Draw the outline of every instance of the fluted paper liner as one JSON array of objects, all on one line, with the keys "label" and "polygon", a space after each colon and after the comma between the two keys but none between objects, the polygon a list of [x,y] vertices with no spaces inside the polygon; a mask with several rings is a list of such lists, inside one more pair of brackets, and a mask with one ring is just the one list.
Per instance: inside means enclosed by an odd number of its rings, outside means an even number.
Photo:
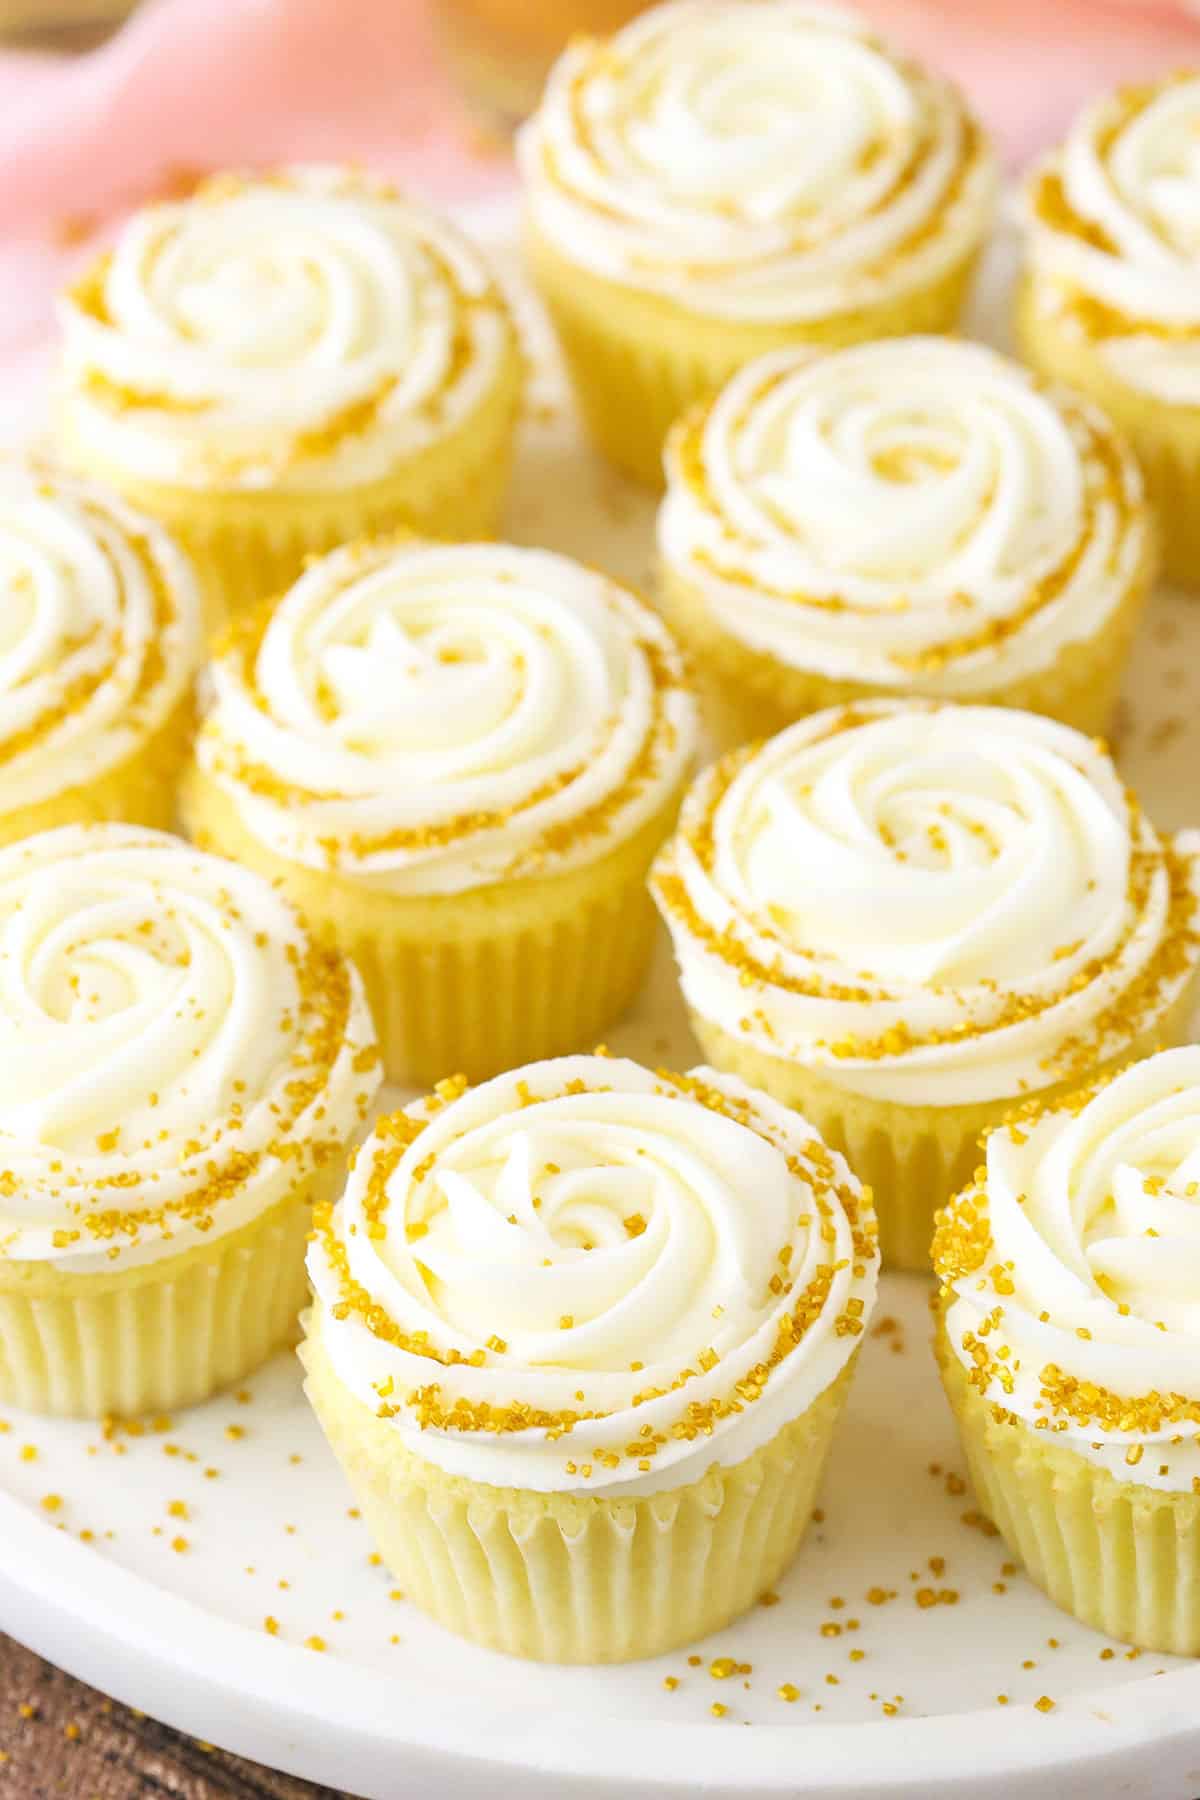
[{"label": "fluted paper liner", "polygon": [[651,860],[674,824],[680,793],[638,832],[590,864],[554,877],[521,879],[445,896],[395,896],[355,885],[351,879],[286,862],[269,851],[246,829],[234,804],[215,783],[193,765],[184,788],[184,817],[195,841],[280,882],[314,928],[337,943],[363,976],[388,1074],[393,1079],[428,1085],[456,1072],[478,1081],[509,1068],[563,1053],[590,1050],[635,996],[649,963],[656,921],[645,883]]},{"label": "fluted paper liner", "polygon": [[1053,1437],[1022,1422],[1000,1422],[989,1403],[971,1386],[939,1323],[937,1349],[943,1382],[956,1418],[976,1497],[1035,1583],[1058,1605],[1095,1630],[1145,1649],[1187,1655],[1200,1654],[1200,1495],[1163,1491],[1118,1479]]},{"label": "fluted paper liner", "polygon": [[221,1388],[240,1381],[295,1335],[297,1318],[308,1294],[304,1263],[313,1197],[325,1197],[329,1176],[320,1177],[321,1195],[295,1194],[236,1232],[139,1266],[87,1274],[64,1273],[54,1265],[0,1260],[0,1401],[32,1412],[97,1418],[167,1412],[202,1401]]},{"label": "fluted paper liner", "polygon": [[1017,293],[1016,334],[1022,357],[1039,372],[1070,385],[1096,402],[1123,431],[1141,464],[1150,498],[1161,525],[1165,578],[1188,587],[1200,587],[1200,406],[1173,404],[1132,387],[1114,373],[1098,347],[1059,310],[1053,289],[1026,275]]},{"label": "fluted paper liner", "polygon": [[[710,1064],[739,1077],[808,1118],[825,1142],[843,1154],[857,1178],[872,1189],[879,1225],[879,1245],[886,1268],[929,1272],[935,1211],[969,1180],[980,1161],[979,1140],[984,1132],[1000,1124],[1020,1101],[1015,1098],[958,1106],[913,1106],[857,1095],[837,1085],[825,1072],[760,1051],[693,1011],[690,1022]],[[1104,1071],[1185,1039],[1195,994],[1192,981],[1153,1028],[1129,1046],[1121,1057],[1095,1067],[1080,1079],[1039,1090],[1037,1100],[1060,1105]]]},{"label": "fluted paper liner", "polygon": [[0,847],[43,831],[74,823],[123,822],[170,830],[175,822],[178,779],[190,747],[195,712],[189,694],[175,707],[164,723],[131,755],[90,782],[64,791],[46,800],[9,812],[0,811]]},{"label": "fluted paper liner", "polygon": [[809,713],[828,707],[879,698],[905,698],[913,694],[1008,706],[1047,715],[1092,736],[1105,733],[1111,723],[1133,634],[1151,590],[1158,563],[1153,533],[1148,552],[1121,599],[1090,637],[1065,644],[1047,667],[1024,678],[951,696],[933,680],[926,684],[916,675],[908,684],[880,686],[828,677],[790,664],[738,639],[715,618],[702,592],[677,570],[663,567],[658,586],[659,607],[672,630],[689,655],[710,731],[721,751],[773,734]]},{"label": "fluted paper liner", "polygon": [[757,355],[798,343],[830,348],[884,337],[953,331],[958,322],[977,257],[974,248],[932,284],[877,305],[807,321],[758,323],[703,317],[662,299],[605,279],[567,260],[533,230],[526,230],[526,261],[556,330],[587,427],[600,450],[617,466],[654,488],[663,486],[662,449],[670,425],[689,405],[720,387],[737,369]]},{"label": "fluted paper liner", "polygon": [[599,1663],[655,1656],[720,1628],[752,1606],[790,1564],[808,1522],[834,1428],[851,1378],[853,1361],[803,1415],[783,1428],[765,1447],[734,1467],[713,1467],[698,1481],[655,1495],[623,1500],[499,1488],[447,1474],[405,1448],[394,1426],[378,1419],[346,1389],[333,1370],[322,1340],[320,1308],[313,1306],[300,1354],[307,1370],[306,1393],[351,1486],[384,1562],[406,1596],[443,1626],[482,1645],[536,1661]]},{"label": "fluted paper liner", "polygon": [[522,363],[514,350],[495,383],[470,416],[443,437],[418,450],[384,479],[362,485],[302,492],[274,489],[227,491],[181,487],[130,479],[119,469],[86,454],[62,428],[57,451],[71,468],[101,481],[169,529],[194,562],[204,595],[210,627],[218,627],[230,614],[283,591],[299,576],[308,557],[405,524],[424,534],[464,540],[496,534],[508,485],[522,380]]}]

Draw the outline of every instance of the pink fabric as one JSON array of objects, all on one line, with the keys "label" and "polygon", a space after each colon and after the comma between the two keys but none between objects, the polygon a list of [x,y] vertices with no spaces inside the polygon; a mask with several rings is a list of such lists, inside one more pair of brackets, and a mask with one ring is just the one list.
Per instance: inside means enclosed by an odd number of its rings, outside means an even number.
[{"label": "pink fabric", "polygon": [[[353,159],[395,173],[414,188],[444,200],[477,195],[512,179],[508,158],[474,140],[439,66],[425,7],[416,0],[149,0],[121,33],[102,49],[71,61],[13,53],[0,56],[0,373],[0,430],[21,410],[38,379],[52,326],[51,297],[84,239],[129,207],[209,167],[303,158]],[[1054,138],[1084,98],[1107,85],[1200,59],[1200,0],[1158,5],[1130,0],[859,0],[883,31],[961,81],[1015,165]]]}]

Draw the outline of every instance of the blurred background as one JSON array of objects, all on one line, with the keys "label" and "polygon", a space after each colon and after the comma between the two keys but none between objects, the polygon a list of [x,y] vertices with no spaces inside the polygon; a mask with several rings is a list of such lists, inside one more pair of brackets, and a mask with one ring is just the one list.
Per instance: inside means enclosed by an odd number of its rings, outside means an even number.
[{"label": "blurred background", "polygon": [[[77,259],[132,205],[185,190],[208,169],[300,159],[351,160],[376,167],[437,204],[479,200],[512,188],[511,131],[534,103],[549,62],[574,31],[607,32],[641,9],[635,0],[140,0],[0,0],[0,433],[22,413],[41,374],[53,324],[52,295]],[[1057,137],[1080,104],[1105,86],[1200,60],[1200,0],[858,0],[880,32],[962,83],[1014,171]]]}]

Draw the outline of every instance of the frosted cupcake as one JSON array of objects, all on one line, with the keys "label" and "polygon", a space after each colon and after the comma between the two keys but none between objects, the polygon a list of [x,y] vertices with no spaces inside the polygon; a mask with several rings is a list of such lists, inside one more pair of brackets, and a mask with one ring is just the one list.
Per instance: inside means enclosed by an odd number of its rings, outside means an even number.
[{"label": "frosted cupcake", "polygon": [[58,824],[116,817],[163,827],[173,819],[176,777],[186,755],[192,722],[191,687],[202,657],[201,607],[193,571],[173,540],[114,496],[34,460],[0,456],[0,845]]},{"label": "frosted cupcake", "polygon": [[574,41],[552,73],[540,109],[519,138],[530,266],[559,333],[588,423],[602,451],[639,478],[661,485],[660,452],[668,427],[680,412],[757,354],[797,342],[830,346],[911,332],[953,329],[992,212],[996,179],[992,153],[953,87],[881,45],[857,14],[803,0],[680,0],[651,10],[607,41]]},{"label": "frosted cupcake", "polygon": [[408,540],[352,547],[314,564],[278,605],[244,620],[213,667],[215,702],[199,736],[183,805],[193,836],[282,883],[308,917],[355,958],[369,991],[389,1073],[428,1084],[453,1070],[478,1078],[541,1055],[591,1045],[631,998],[645,973],[655,920],[643,883],[652,857],[673,825],[694,748],[694,713],[674,646],[655,614],[626,589],[557,555],[496,545],[448,546]]},{"label": "frosted cupcake", "polygon": [[450,536],[495,531],[508,474],[522,363],[507,308],[477,252],[451,225],[359,172],[302,167],[255,177],[217,176],[190,199],[141,211],[64,296],[57,418],[61,453],[76,466],[103,479],[174,529],[207,573],[219,602],[228,607],[277,592],[299,572],[306,555],[401,521]]},{"label": "frosted cupcake", "polygon": [[61,828],[0,850],[0,1398],[37,1412],[101,1416],[173,1409],[238,1380],[289,1337],[305,1294],[304,1256],[314,1199],[337,1189],[348,1143],[359,1132],[381,1076],[373,1031],[358,979],[344,960],[315,943],[290,906],[261,879],[162,833],[110,824]]},{"label": "frosted cupcake", "polygon": [[658,524],[662,597],[667,616],[703,674],[714,725],[727,743],[767,734],[820,707],[885,693],[1004,703],[1050,714],[1091,733],[1107,725],[1130,637],[1156,570],[1154,535],[1136,462],[1101,413],[1064,391],[1040,386],[1020,366],[982,346],[933,337],[893,339],[815,357],[805,350],[778,351],[748,364],[714,399],[691,410],[670,434],[666,455],[668,489]]},{"label": "frosted cupcake", "polygon": [[1053,1102],[1094,1080],[1117,1061],[1184,1035],[1200,948],[1197,890],[1200,837],[1160,837],[1097,742],[1034,714],[913,701],[825,711],[758,747],[729,754],[699,779],[684,804],[678,832],[656,862],[652,888],[672,935],[685,999],[707,1058],[803,1112],[875,1192],[884,1259],[899,1267],[926,1268],[934,1211],[974,1170],[979,1136],[1026,1097]]},{"label": "frosted cupcake", "polygon": [[1026,276],[1021,289],[1016,327],[1023,354],[1034,366],[1094,397],[1125,432],[1142,462],[1163,523],[1166,569],[1170,578],[1192,585],[1200,582],[1200,176],[1195,150],[1200,124],[1200,72],[1184,71],[1155,84],[1120,89],[1087,107],[1062,145],[1034,174],[1027,196]]},{"label": "frosted cupcake", "polygon": [[1055,1601],[1092,1627],[1147,1648],[1196,1656],[1200,1648],[1200,1373],[1196,1304],[1200,1251],[1200,1048],[1189,1045],[1140,1062],[1068,1109],[991,1133],[979,1178],[940,1215],[933,1253],[941,1281],[938,1356],[979,1499],[1036,1581]]},{"label": "frosted cupcake", "polygon": [[805,1120],[712,1070],[653,1075],[632,1062],[587,1056],[535,1064],[473,1089],[445,1082],[427,1103],[381,1121],[358,1158],[342,1201],[321,1211],[308,1263],[316,1295],[303,1348],[309,1400],[351,1482],[384,1559],[408,1596],[448,1628],[512,1654],[567,1663],[649,1657],[722,1626],[753,1603],[790,1562],[808,1520],[827,1449],[875,1296],[878,1261],[871,1199]]}]

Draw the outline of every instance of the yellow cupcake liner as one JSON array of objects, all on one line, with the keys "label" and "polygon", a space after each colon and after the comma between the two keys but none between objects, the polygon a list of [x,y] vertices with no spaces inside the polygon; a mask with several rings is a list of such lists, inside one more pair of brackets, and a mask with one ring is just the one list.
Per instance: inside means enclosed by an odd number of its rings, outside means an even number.
[{"label": "yellow cupcake liner", "polygon": [[882,337],[953,331],[959,320],[978,255],[974,246],[934,283],[878,305],[809,321],[753,324],[694,314],[659,297],[611,282],[564,258],[532,229],[526,231],[526,262],[556,330],[588,430],[602,453],[615,465],[649,486],[663,487],[662,447],[670,426],[687,407],[724,384],[738,368],[762,353],[798,343],[831,348]]},{"label": "yellow cupcake liner", "polygon": [[173,827],[176,815],[178,779],[189,751],[194,724],[194,708],[190,692],[173,710],[164,723],[129,757],[88,783],[64,791],[44,801],[9,812],[0,811],[0,846],[64,825],[111,821],[133,823],[166,830]]},{"label": "yellow cupcake liner", "polygon": [[965,694],[951,693],[934,677],[886,686],[835,679],[785,663],[739,640],[714,618],[701,592],[678,571],[663,567],[658,584],[658,607],[687,653],[710,733],[721,751],[773,734],[811,712],[874,698],[906,698],[914,695],[1009,706],[1047,715],[1093,736],[1107,730],[1116,705],[1131,641],[1157,572],[1157,549],[1153,542],[1125,594],[1090,638],[1066,644],[1051,665],[1022,679]]},{"label": "yellow cupcake liner", "polygon": [[674,825],[680,793],[638,832],[590,864],[557,876],[523,879],[447,895],[396,896],[365,888],[333,873],[311,870],[278,858],[248,831],[231,799],[194,764],[184,784],[183,811],[188,832],[202,847],[230,857],[281,883],[313,928],[338,944],[362,974],[389,1077],[427,1086],[455,1072],[476,1081],[541,1058],[590,1049],[633,999],[645,976],[657,926],[645,883],[651,861]]},{"label": "yellow cupcake liner", "polygon": [[[821,1071],[757,1050],[693,1011],[690,1022],[707,1060],[714,1068],[736,1075],[806,1117],[830,1147],[841,1152],[858,1178],[872,1189],[878,1219],[881,1255],[886,1268],[923,1272],[930,1270],[935,1211],[971,1179],[980,1161],[979,1141],[984,1132],[1000,1125],[1020,1101],[1012,1098],[963,1106],[911,1106],[850,1093]],[[1036,1098],[1047,1105],[1059,1103],[1109,1069],[1185,1039],[1194,997],[1191,982],[1155,1027],[1136,1040],[1121,1057],[1094,1069],[1086,1079],[1061,1083],[1039,1091]]]},{"label": "yellow cupcake liner", "polygon": [[304,1262],[314,1199],[328,1197],[333,1177],[322,1173],[304,1193],[294,1193],[236,1232],[145,1264],[85,1274],[62,1272],[54,1264],[0,1260],[0,1402],[37,1413],[98,1418],[167,1412],[196,1403],[243,1378],[295,1336],[297,1319],[308,1293]]},{"label": "yellow cupcake liner", "polygon": [[523,363],[514,349],[495,383],[471,415],[443,437],[414,453],[385,480],[339,489],[217,491],[136,480],[83,450],[71,433],[69,413],[60,421],[58,451],[66,465],[115,489],[133,505],[168,528],[193,561],[200,580],[210,629],[216,629],[233,613],[284,590],[299,576],[308,557],[406,524],[420,533],[463,541],[494,535],[499,527],[508,486],[523,379]]},{"label": "yellow cupcake liner", "polygon": [[992,1405],[971,1386],[939,1323],[936,1347],[943,1383],[954,1413],[976,1498],[1035,1583],[1062,1609],[1104,1634],[1149,1650],[1187,1655],[1200,1655],[1200,1496],[1189,1492],[1168,1492],[1118,1480],[1049,1434],[1021,1422],[996,1418]]},{"label": "yellow cupcake liner", "polygon": [[593,1664],[653,1657],[719,1629],[753,1606],[792,1561],[809,1520],[837,1418],[851,1379],[852,1362],[810,1408],[752,1456],[731,1467],[712,1466],[703,1477],[677,1489],[637,1498],[616,1499],[499,1488],[447,1474],[405,1448],[393,1426],[379,1420],[347,1390],[332,1368],[322,1338],[320,1308],[313,1306],[300,1354],[307,1371],[306,1394],[351,1486],[385,1565],[408,1597],[444,1627],[489,1648],[538,1661]]},{"label": "yellow cupcake liner", "polygon": [[1132,388],[1113,373],[1096,344],[1066,322],[1051,294],[1042,294],[1036,281],[1027,276],[1019,287],[1015,324],[1017,340],[1023,360],[1045,376],[1068,384],[1100,406],[1124,433],[1141,464],[1151,502],[1159,518],[1165,580],[1188,587],[1200,587],[1200,407],[1173,405]]}]

